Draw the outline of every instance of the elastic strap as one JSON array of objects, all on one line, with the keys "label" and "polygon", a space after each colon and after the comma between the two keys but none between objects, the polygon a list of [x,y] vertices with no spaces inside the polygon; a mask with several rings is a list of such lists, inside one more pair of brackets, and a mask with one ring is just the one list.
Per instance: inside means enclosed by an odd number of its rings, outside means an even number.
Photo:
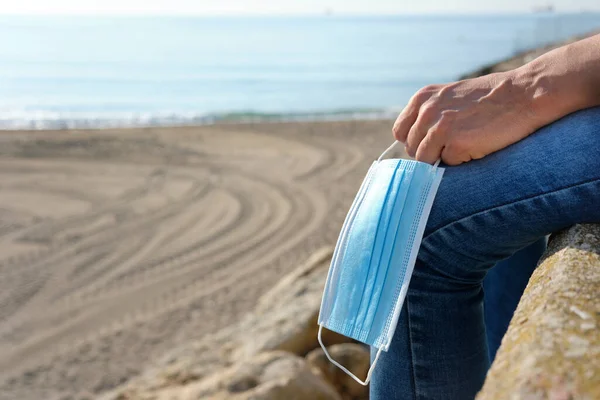
[{"label": "elastic strap", "polygon": [[393,144],[388,147],[380,156],[377,160],[377,162],[379,162],[399,144],[402,143],[396,140]]},{"label": "elastic strap", "polygon": [[[377,160],[377,162],[379,162],[389,153],[394,150],[394,149],[397,145],[402,143],[396,140],[393,144],[388,147],[379,157]],[[433,165],[434,168],[437,168],[441,160],[441,159],[438,158],[438,159]]]},{"label": "elastic strap", "polygon": [[329,361],[355,380],[358,383],[364,386],[368,385],[371,378],[372,373],[378,361],[380,355],[382,351],[382,348],[378,349],[374,360],[368,371],[366,379],[363,381],[346,368],[340,364],[332,358],[324,345],[322,341],[322,330],[323,326],[319,324],[318,339],[319,343]]}]

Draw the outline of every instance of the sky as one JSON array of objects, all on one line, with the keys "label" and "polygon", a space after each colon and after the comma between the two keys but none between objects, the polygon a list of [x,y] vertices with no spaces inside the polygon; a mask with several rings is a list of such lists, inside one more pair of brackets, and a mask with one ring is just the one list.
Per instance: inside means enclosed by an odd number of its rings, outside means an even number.
[{"label": "sky", "polygon": [[553,4],[556,10],[562,12],[580,11],[581,9],[600,11],[600,0],[555,0],[551,2],[544,0],[4,0],[0,10],[0,14],[185,14],[209,15],[236,14],[321,14],[330,9],[335,13],[362,14],[445,13],[449,12],[460,13],[495,12],[528,12],[535,6]]}]

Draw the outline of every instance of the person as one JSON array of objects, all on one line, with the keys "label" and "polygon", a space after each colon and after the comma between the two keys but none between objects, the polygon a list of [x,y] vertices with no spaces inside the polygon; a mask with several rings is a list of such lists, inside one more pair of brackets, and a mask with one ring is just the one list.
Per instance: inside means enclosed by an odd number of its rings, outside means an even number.
[{"label": "person", "polygon": [[554,50],[515,70],[446,84],[430,85],[418,91],[398,117],[393,127],[394,138],[404,143],[408,154],[420,161],[433,163],[440,157],[446,169],[431,211],[407,295],[389,351],[382,353],[372,377],[370,393],[372,400],[413,399],[465,400],[474,398],[482,386],[493,355],[528,279],[545,246],[545,236],[575,224],[600,222],[600,64],[600,34]]}]

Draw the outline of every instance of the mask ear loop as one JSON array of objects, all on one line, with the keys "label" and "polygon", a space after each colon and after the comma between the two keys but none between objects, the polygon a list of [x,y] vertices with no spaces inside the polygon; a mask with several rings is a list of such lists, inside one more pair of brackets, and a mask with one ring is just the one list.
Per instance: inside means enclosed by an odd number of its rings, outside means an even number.
[{"label": "mask ear loop", "polygon": [[[382,161],[385,156],[392,151],[393,151],[396,146],[402,142],[396,141],[391,145],[381,154],[377,160],[377,162],[378,162]],[[438,160],[433,164],[433,168],[435,168],[437,169],[440,163],[441,159],[439,157]]]},{"label": "mask ear loop", "polygon": [[388,147],[379,157],[377,160],[377,162],[379,162],[389,153],[394,150],[394,149],[397,145],[402,143],[396,140],[393,144]]},{"label": "mask ear loop", "polygon": [[332,358],[324,345],[322,341],[322,330],[323,326],[319,324],[318,339],[319,343],[329,361],[340,369],[352,378],[358,383],[364,386],[368,385],[370,381],[372,373],[377,363],[379,358],[383,348],[378,349],[374,360],[368,371],[366,379],[363,381],[346,368],[340,364]]}]

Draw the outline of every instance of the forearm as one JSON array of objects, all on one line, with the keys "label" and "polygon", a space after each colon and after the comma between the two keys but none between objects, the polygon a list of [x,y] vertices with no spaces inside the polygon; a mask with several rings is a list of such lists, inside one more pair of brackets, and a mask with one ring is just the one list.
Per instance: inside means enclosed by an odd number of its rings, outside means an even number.
[{"label": "forearm", "polygon": [[405,144],[407,153],[419,161],[432,163],[441,158],[447,165],[455,165],[475,159],[479,159],[521,140],[541,128],[573,112],[600,104],[600,34],[552,51],[515,70],[444,84],[425,86],[414,95],[398,117],[393,127],[395,139]]},{"label": "forearm", "polygon": [[533,113],[540,120],[540,125],[544,125],[572,112],[593,106],[600,105],[600,34],[559,48],[545,54],[514,71],[514,79],[527,87]]}]

